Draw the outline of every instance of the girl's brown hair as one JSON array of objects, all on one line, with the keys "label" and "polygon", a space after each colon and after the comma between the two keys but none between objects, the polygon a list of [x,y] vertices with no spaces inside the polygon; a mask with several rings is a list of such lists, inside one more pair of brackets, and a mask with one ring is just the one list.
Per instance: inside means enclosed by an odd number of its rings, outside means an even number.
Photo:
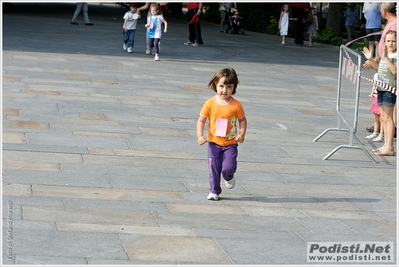
[{"label": "girl's brown hair", "polygon": [[217,92],[217,85],[221,78],[225,77],[224,85],[225,84],[226,85],[230,84],[234,84],[234,89],[232,93],[233,95],[236,93],[236,89],[239,83],[239,81],[236,73],[234,69],[230,68],[225,68],[216,72],[209,82],[207,87]]}]

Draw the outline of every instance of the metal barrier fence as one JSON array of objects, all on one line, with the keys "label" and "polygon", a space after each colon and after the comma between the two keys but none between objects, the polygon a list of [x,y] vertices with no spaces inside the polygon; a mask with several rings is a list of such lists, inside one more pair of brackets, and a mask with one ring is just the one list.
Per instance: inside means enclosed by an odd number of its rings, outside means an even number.
[{"label": "metal barrier fence", "polygon": [[[340,131],[349,132],[349,145],[342,145],[338,146],[322,159],[326,160],[332,156],[337,151],[342,148],[359,149],[363,150],[366,155],[375,163],[377,162],[364,147],[353,145],[353,139],[355,139],[361,144],[360,140],[355,135],[357,127],[359,104],[360,83],[361,57],[359,54],[343,45],[340,46],[340,52],[337,97],[336,109],[338,116],[337,128],[328,128],[312,141],[316,142],[329,131]],[[342,122],[346,128],[341,127]]]}]

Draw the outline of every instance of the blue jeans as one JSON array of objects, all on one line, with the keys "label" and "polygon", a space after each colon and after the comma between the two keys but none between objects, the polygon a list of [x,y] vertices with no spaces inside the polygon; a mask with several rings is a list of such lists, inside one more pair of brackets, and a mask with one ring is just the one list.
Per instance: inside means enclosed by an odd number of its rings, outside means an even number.
[{"label": "blue jeans", "polygon": [[228,181],[233,178],[237,168],[238,145],[236,144],[231,145],[227,146],[220,146],[212,142],[208,142],[208,153],[209,175],[209,181],[210,185],[209,192],[216,194],[221,194],[222,190],[220,186],[221,176],[222,175],[224,179]]},{"label": "blue jeans", "polygon": [[129,47],[133,48],[134,44],[134,40],[135,30],[136,29],[130,30],[125,31],[123,28],[123,42]]}]

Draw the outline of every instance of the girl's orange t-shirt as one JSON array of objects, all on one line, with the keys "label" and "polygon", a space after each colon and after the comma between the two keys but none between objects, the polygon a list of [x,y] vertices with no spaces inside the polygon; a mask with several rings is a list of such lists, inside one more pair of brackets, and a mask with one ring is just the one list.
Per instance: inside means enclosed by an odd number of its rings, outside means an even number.
[{"label": "girl's orange t-shirt", "polygon": [[232,97],[229,103],[225,105],[221,105],[216,102],[215,96],[206,101],[200,112],[200,115],[207,118],[209,122],[208,125],[208,141],[213,142],[221,146],[226,146],[238,143],[234,138],[238,133],[237,124],[237,120],[245,118],[245,113],[243,108],[239,101],[238,101]]}]

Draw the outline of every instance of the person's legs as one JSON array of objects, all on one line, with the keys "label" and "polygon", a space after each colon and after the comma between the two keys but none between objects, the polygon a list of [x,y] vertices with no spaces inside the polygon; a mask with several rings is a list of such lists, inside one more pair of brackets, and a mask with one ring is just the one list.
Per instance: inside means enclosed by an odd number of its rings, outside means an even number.
[{"label": "person's legs", "polygon": [[352,33],[354,29],[354,27],[352,26],[346,26],[347,34],[348,35],[347,38],[347,42],[349,42],[353,40]]},{"label": "person's legs", "polygon": [[82,8],[83,3],[79,2],[77,3],[76,4],[76,8],[73,16],[71,22],[76,22],[76,19],[80,12]]},{"label": "person's legs", "polygon": [[158,55],[159,53],[159,46],[160,38],[154,38],[153,41],[153,45],[155,54]]},{"label": "person's legs", "polygon": [[208,143],[208,153],[209,175],[209,183],[210,185],[209,192],[215,194],[219,195],[222,191],[220,185],[222,166],[222,160],[223,154],[220,146],[216,145],[215,143],[209,142]]},{"label": "person's legs", "polygon": [[133,48],[134,46],[134,39],[135,31],[133,28],[132,30],[128,30],[129,35],[128,36],[128,44],[127,42],[128,47],[129,47]]},{"label": "person's legs", "polygon": [[222,148],[223,152],[223,156],[222,167],[221,171],[223,178],[227,181],[231,180],[233,178],[237,168],[237,160],[238,152],[237,145],[230,145]]},{"label": "person's legs", "polygon": [[394,131],[395,129],[393,121],[393,106],[386,106],[382,105],[384,106],[380,106],[381,114],[381,118],[385,136],[385,147],[388,148],[393,148]]},{"label": "person's legs", "polygon": [[88,4],[85,2],[84,1],[82,8],[83,6],[83,12],[85,23],[90,23],[90,20],[88,14]]}]

